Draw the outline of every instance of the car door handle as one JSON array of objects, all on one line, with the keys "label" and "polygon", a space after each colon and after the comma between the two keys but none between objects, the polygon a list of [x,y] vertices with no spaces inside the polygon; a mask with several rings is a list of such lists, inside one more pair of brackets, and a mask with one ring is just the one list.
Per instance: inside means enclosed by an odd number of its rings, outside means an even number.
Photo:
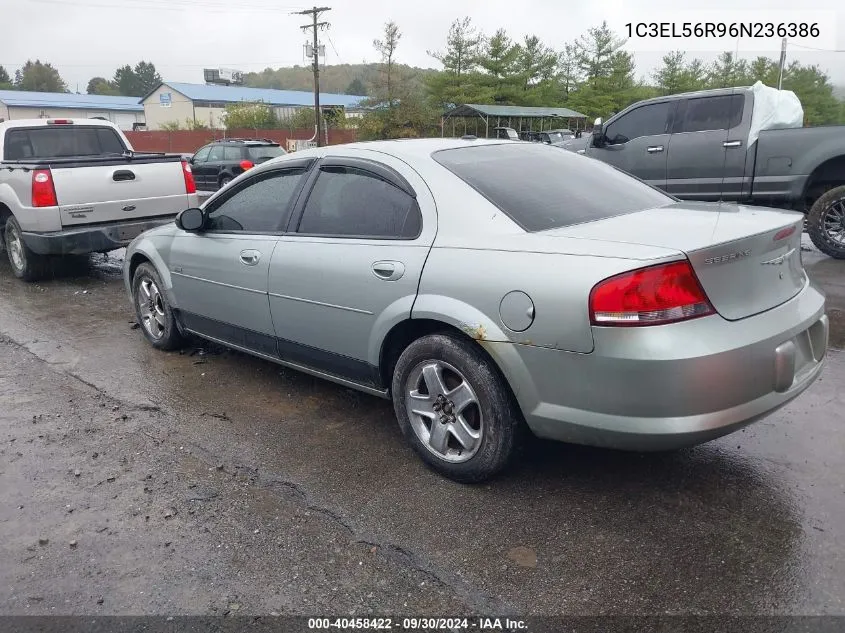
[{"label": "car door handle", "polygon": [[377,278],[388,281],[394,281],[399,279],[404,275],[405,267],[401,262],[393,261],[380,261],[372,264],[372,270]]},{"label": "car door handle", "polygon": [[116,182],[126,181],[130,181],[135,179],[135,173],[129,170],[116,170],[113,174],[113,180]]},{"label": "car door handle", "polygon": [[663,146],[651,146],[647,148],[647,152],[650,153],[657,153],[665,151]]},{"label": "car door handle", "polygon": [[261,254],[258,250],[245,250],[240,253],[240,260],[244,265],[251,266],[255,266],[260,260]]},{"label": "car door handle", "polygon": [[740,147],[742,145],[742,141],[740,140],[733,140],[729,141],[723,142],[723,147],[730,148],[736,147]]}]

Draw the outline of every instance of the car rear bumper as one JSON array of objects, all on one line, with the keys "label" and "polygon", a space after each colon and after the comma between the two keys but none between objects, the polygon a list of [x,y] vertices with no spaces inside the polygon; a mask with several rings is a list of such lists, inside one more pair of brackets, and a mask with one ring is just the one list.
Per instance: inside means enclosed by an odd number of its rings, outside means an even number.
[{"label": "car rear bumper", "polygon": [[705,317],[671,325],[640,328],[594,328],[596,347],[591,354],[578,354],[525,345],[487,344],[513,387],[530,429],[540,437],[582,444],[632,450],[667,450],[698,444],[732,432],[777,410],[807,389],[820,374],[825,363],[829,331],[822,292],[809,282],[802,292],[788,302],[765,313],[732,323],[717,316]]},{"label": "car rear bumper", "polygon": [[167,215],[149,219],[135,221],[103,224],[92,226],[73,227],[60,231],[45,233],[23,232],[22,236],[26,244],[33,252],[44,255],[79,255],[97,252],[105,252],[125,247],[136,237],[145,231],[172,222],[176,215]]}]

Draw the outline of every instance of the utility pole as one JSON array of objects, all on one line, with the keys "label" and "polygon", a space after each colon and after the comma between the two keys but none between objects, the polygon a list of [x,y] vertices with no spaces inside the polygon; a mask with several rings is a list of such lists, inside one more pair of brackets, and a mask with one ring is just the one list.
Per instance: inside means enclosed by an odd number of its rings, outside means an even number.
[{"label": "utility pole", "polygon": [[779,71],[778,84],[777,86],[778,90],[781,90],[786,57],[787,38],[785,36],[782,40],[782,45],[780,57],[779,67]]},{"label": "utility pole", "polygon": [[296,12],[297,15],[312,15],[312,24],[302,26],[301,28],[305,33],[309,29],[313,29],[313,62],[315,117],[316,141],[318,147],[322,145],[321,132],[321,117],[319,93],[320,93],[319,76],[319,53],[318,30],[328,26],[330,22],[318,22],[319,15],[323,12],[331,10],[329,7],[318,7],[316,6],[311,9]]}]

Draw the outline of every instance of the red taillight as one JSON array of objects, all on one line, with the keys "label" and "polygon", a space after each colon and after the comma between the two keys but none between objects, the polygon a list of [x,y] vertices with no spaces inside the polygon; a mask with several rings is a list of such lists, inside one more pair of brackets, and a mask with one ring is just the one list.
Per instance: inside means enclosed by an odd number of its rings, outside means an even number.
[{"label": "red taillight", "polygon": [[55,189],[50,170],[34,170],[32,173],[32,203],[33,207],[49,207],[58,205]]},{"label": "red taillight", "polygon": [[715,312],[688,261],[682,261],[663,265],[652,266],[611,277],[595,286],[590,295],[590,317],[593,325],[606,326],[636,326],[666,324],[711,314]]},{"label": "red taillight", "polygon": [[781,230],[776,233],[772,241],[778,241],[786,238],[794,234],[796,230],[796,226],[792,226]]},{"label": "red taillight", "polygon": [[182,161],[182,167],[186,191],[187,194],[192,194],[196,193],[196,186],[191,167],[186,161]]},{"label": "red taillight", "polygon": [[240,167],[245,171],[250,169],[254,167],[254,163],[250,161],[246,160],[242,160],[240,163]]}]

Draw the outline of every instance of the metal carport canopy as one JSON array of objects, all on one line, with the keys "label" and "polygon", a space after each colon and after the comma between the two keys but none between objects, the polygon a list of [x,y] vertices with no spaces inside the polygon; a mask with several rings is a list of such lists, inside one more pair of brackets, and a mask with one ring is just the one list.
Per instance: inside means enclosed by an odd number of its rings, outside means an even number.
[{"label": "metal carport canopy", "polygon": [[586,118],[586,115],[580,113],[570,109],[561,107],[553,108],[498,105],[462,104],[445,113],[446,117],[458,116],[463,117],[480,115],[485,116],[537,118],[559,117],[566,118]]},{"label": "metal carport canopy", "polygon": [[502,118],[507,118],[510,123],[510,118],[519,118],[519,127],[523,118],[530,120],[535,119],[567,119],[567,125],[571,125],[571,119],[586,119],[586,115],[567,108],[559,107],[533,107],[502,105],[464,104],[446,111],[441,119],[441,135],[445,135],[445,123],[447,119],[453,119],[453,134],[454,132],[454,118],[464,118],[464,125],[466,129],[466,118],[476,116],[482,119],[485,125],[485,136],[489,136],[490,117],[496,117],[496,125],[500,124]]}]

